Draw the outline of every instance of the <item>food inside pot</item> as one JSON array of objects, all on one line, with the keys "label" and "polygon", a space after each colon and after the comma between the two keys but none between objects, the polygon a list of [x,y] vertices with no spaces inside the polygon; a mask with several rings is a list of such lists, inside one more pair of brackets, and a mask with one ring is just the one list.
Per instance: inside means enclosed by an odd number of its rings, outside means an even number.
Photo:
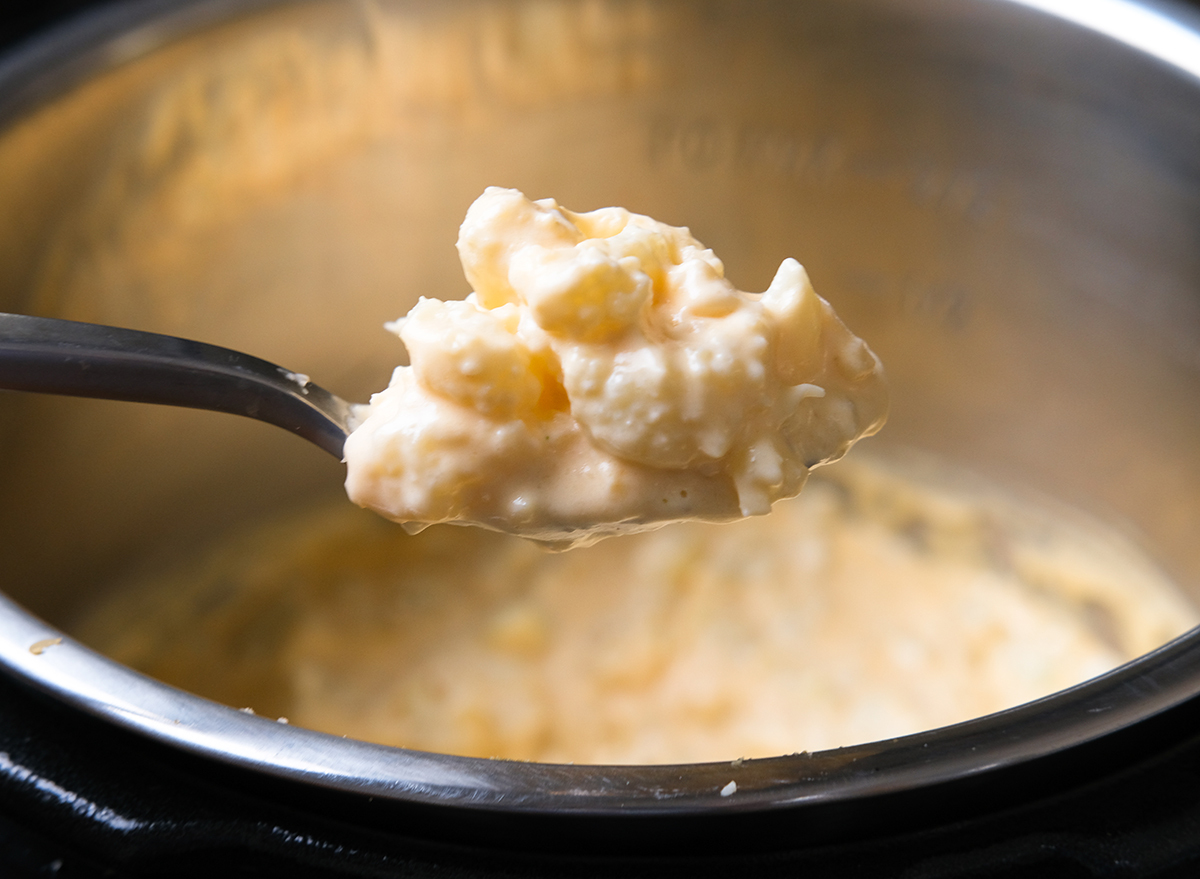
[{"label": "food inside pot", "polygon": [[[940,31],[904,5],[782,4],[727,18],[700,4],[310,4],[250,16],[102,74],[3,135],[7,309],[171,333],[244,350],[310,373],[348,400],[379,390],[396,361],[396,341],[378,328],[420,297],[466,294],[452,243],[465,209],[486,185],[500,182],[580,206],[618,204],[691,229],[720,253],[738,287],[763,290],[785,256],[802,255],[818,289],[887,363],[893,398],[889,427],[767,516],[728,525],[686,524],[555,555],[515,538],[438,525],[415,537],[345,501],[337,463],[270,428],[203,413],[4,399],[5,591],[50,621],[134,667],[200,694],[316,729],[410,747],[523,759],[629,761],[728,759],[830,747],[931,728],[1050,693],[1140,655],[1194,625],[1198,614],[1154,562],[1191,588],[1200,570],[1193,537],[1200,495],[1193,268],[1187,151],[1160,149],[1170,112],[1145,117],[1146,140],[1092,88],[1047,66],[1048,88],[1035,88],[990,29]],[[1102,521],[1013,488],[1033,484]],[[934,465],[903,463],[891,452],[925,448]]]},{"label": "food inside pot", "polygon": [[1198,622],[1196,613],[1165,576],[1118,533],[1045,501],[1013,498],[931,462],[883,463],[860,451],[816,474],[798,498],[778,503],[772,514],[729,524],[679,524],[562,553],[549,553],[529,541],[466,528],[437,525],[413,537],[346,503],[287,517],[128,584],[86,617],[78,632],[85,641],[139,670],[213,699],[330,733],[429,751],[555,762],[643,763],[718,760],[817,750],[922,731],[1012,706],[1081,682],[1158,646]]}]

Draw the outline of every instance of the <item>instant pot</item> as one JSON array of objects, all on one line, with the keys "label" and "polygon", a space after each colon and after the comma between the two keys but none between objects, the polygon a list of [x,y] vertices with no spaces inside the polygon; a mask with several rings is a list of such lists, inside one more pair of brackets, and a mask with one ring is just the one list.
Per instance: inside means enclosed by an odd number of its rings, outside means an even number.
[{"label": "instant pot", "polygon": [[[0,310],[123,324],[236,347],[309,373],[343,396],[360,399],[384,384],[392,349],[357,343],[399,312],[396,284],[424,293],[452,282],[455,216],[485,184],[514,185],[583,209],[613,203],[691,225],[745,289],[762,289],[782,256],[799,256],[822,291],[887,364],[895,402],[879,446],[917,448],[1011,485],[1031,487],[1122,527],[1200,603],[1200,14],[1191,6],[1111,0],[813,0],[790,2],[230,2],[197,0],[106,5],[10,48],[0,68]],[[299,729],[204,700],[115,664],[70,638],[72,609],[145,558],[184,550],[278,510],[340,492],[340,470],[319,451],[268,427],[201,413],[0,394],[0,874],[16,876],[711,876],[1192,876],[1200,869],[1200,632],[1193,632],[1108,674],[1048,698],[953,727],[831,751],[687,766],[567,766],[475,759],[389,748]],[[245,193],[242,184],[222,190],[221,167],[252,168],[251,182],[301,189],[342,150],[369,154],[385,124],[404,135],[384,183],[397,193],[378,214],[390,237],[334,246],[327,212],[286,212],[295,233],[253,302],[230,302],[209,282],[183,277],[170,298],[101,277],[61,295],[79,249],[114,236],[112,221],[173,168],[192,161],[221,206]],[[272,142],[264,118],[325,116],[309,134]],[[229,64],[228,46],[261,39],[303,49]],[[184,95],[156,128],[143,113],[167,82]],[[355,273],[362,259],[390,254],[396,275],[379,285]],[[338,61],[318,75],[301,63],[312,46]],[[364,96],[354,84],[386,67],[385,86]]]}]

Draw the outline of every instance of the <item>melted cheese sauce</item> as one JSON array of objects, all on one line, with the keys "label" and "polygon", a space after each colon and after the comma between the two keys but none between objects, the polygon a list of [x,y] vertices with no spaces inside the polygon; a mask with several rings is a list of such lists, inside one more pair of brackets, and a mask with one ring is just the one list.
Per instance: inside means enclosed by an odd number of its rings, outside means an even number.
[{"label": "melted cheese sauce", "polygon": [[584,543],[609,533],[637,531],[680,519],[724,520],[768,513],[776,500],[797,495],[811,468],[840,458],[856,440],[880,429],[887,413],[887,392],[879,359],[843,326],[794,259],[784,260],[766,293],[744,294],[725,279],[722,263],[687,231],[617,207],[575,214],[549,199],[532,202],[516,191],[491,187],[472,205],[460,230],[458,252],[474,292],[462,302],[423,298],[394,328],[409,350],[411,365],[397,368],[387,390],[373,396],[364,420],[346,441],[347,491],[353,501],[416,528],[439,522],[474,524],[543,539]]},{"label": "melted cheese sauce", "polygon": [[424,750],[528,760],[615,763],[687,762],[774,755],[881,739],[961,721],[1056,692],[1155,648],[1197,623],[1197,614],[1161,573],[1120,536],[1064,509],[1012,499],[978,483],[949,481],[920,468],[899,469],[856,455],[816,476],[798,498],[780,502],[772,515],[719,525],[687,522],[565,553],[548,553],[528,541],[476,529],[432,528],[413,538],[347,504],[275,524],[123,591],[91,616],[82,635],[117,660],[200,694],[326,732]]}]

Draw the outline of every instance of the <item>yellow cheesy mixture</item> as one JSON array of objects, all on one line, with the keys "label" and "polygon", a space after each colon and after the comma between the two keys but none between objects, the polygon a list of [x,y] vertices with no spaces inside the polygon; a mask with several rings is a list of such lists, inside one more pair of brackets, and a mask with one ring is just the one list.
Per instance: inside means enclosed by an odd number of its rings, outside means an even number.
[{"label": "yellow cheesy mixture", "polygon": [[346,441],[347,489],[352,500],[415,529],[437,522],[475,524],[529,536],[579,544],[609,533],[637,531],[680,519],[726,520],[770,512],[772,502],[798,494],[811,468],[840,458],[855,440],[878,431],[887,414],[887,390],[879,360],[814,292],[802,266],[786,259],[764,294],[744,294],[725,279],[721,261],[683,229],[616,207],[575,214],[549,199],[531,201],[518,191],[491,187],[471,206],[459,233],[458,251],[474,293],[457,302],[424,298],[394,327],[408,349],[412,365],[397,367],[388,389],[373,396],[364,421]]},{"label": "yellow cheesy mixture", "polygon": [[527,540],[473,528],[433,527],[415,536],[345,503],[262,528],[124,589],[89,616],[80,633],[104,652],[156,677],[227,703],[335,734],[424,750],[528,760],[621,763],[723,760],[817,750],[911,733],[961,721],[1040,697],[1097,675],[1168,641],[1198,622],[1196,612],[1167,578],[1119,534],[1060,508],[933,474],[938,468],[883,466],[862,451],[816,475],[799,497],[777,503],[773,514],[727,524],[683,523],[554,554]]}]

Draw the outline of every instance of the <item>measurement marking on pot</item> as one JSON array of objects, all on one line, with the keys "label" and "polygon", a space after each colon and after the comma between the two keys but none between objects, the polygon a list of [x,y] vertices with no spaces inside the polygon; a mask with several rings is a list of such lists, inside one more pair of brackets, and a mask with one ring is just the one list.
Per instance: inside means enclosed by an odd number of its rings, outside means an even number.
[{"label": "measurement marking on pot", "polygon": [[840,185],[863,185],[884,189],[906,198],[914,207],[931,209],[974,222],[981,222],[993,213],[995,198],[987,174],[975,169],[943,166],[928,156],[917,154],[899,158],[855,149],[839,134],[818,129],[800,130],[769,124],[707,118],[675,118],[664,116],[653,120],[648,127],[646,156],[650,167],[658,170],[675,168],[692,173],[763,173],[812,182],[836,182]]},{"label": "measurement marking on pot", "polygon": [[703,118],[684,120],[661,118],[649,125],[648,157],[651,167],[659,168],[674,164],[692,172],[741,170],[746,171],[760,170],[792,177],[823,177],[835,172],[844,161],[843,149],[835,137],[821,133],[805,134],[761,125],[727,122]]},{"label": "measurement marking on pot", "polygon": [[952,280],[929,279],[911,275],[894,277],[878,272],[860,270],[848,274],[839,280],[844,286],[873,302],[896,319],[933,323],[951,331],[960,332],[970,324],[973,310],[973,301],[969,290],[963,285]]}]

